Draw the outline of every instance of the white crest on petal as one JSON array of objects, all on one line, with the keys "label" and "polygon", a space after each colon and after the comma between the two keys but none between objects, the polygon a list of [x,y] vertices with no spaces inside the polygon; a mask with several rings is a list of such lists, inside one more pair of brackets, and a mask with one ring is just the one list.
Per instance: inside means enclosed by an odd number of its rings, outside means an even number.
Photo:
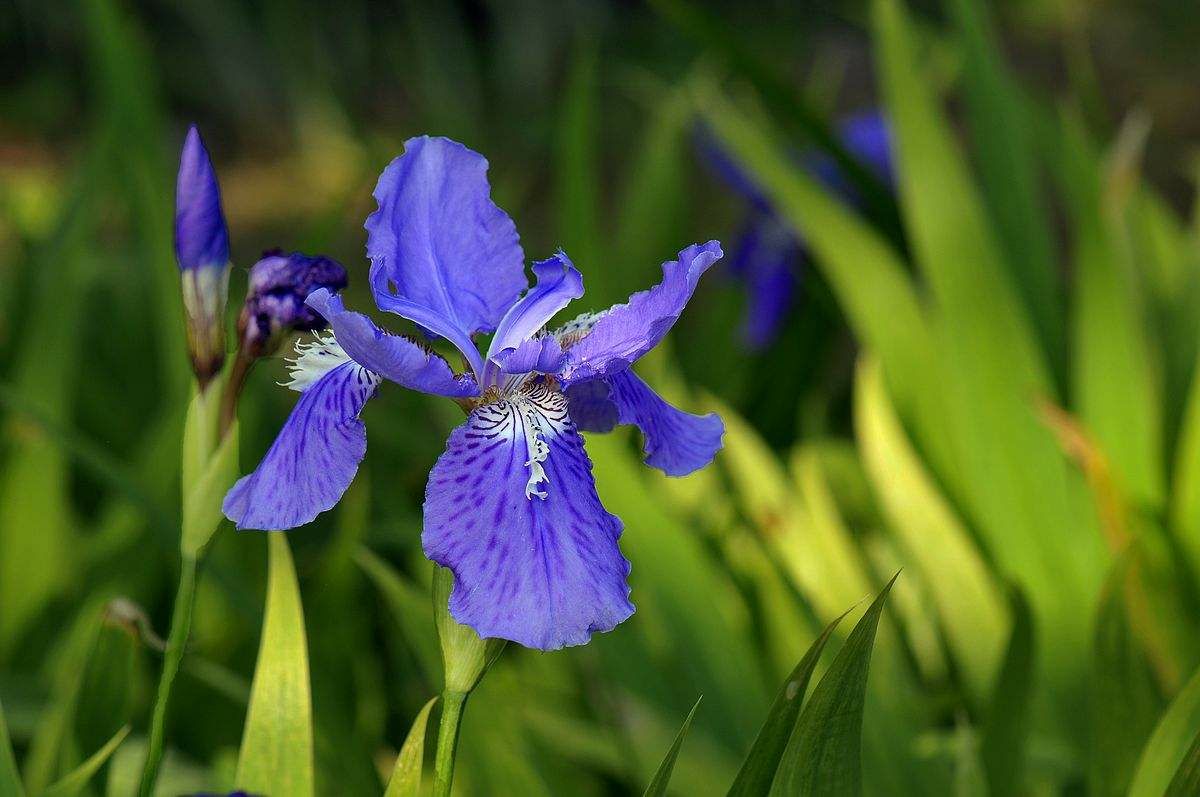
[{"label": "white crest on petal", "polygon": [[331,330],[326,333],[313,333],[314,340],[298,340],[295,345],[297,357],[287,360],[290,380],[281,384],[298,392],[304,392],[331,370],[352,360],[337,341]]},{"label": "white crest on petal", "polygon": [[552,333],[564,351],[579,341],[589,333],[597,322],[610,311],[606,310],[597,312],[586,312],[563,324]]}]

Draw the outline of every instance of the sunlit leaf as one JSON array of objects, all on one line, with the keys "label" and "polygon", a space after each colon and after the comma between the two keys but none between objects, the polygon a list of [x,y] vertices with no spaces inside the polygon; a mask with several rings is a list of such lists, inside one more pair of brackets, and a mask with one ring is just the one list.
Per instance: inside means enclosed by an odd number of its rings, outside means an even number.
[{"label": "sunlit leaf", "polygon": [[1000,664],[1009,616],[992,574],[963,523],[944,498],[910,444],[890,404],[877,360],[865,354],[859,361],[855,395],[855,426],[865,467],[893,532],[929,590],[951,649],[975,700],[981,700],[989,693]]},{"label": "sunlit leaf", "polygon": [[423,706],[414,719],[407,736],[400,750],[385,792],[385,797],[417,797],[420,793],[422,777],[424,747],[427,721],[431,710],[438,698],[434,696]]},{"label": "sunlit leaf", "polygon": [[266,604],[262,635],[237,768],[236,785],[248,793],[313,795],[313,734],[307,646],[302,605],[291,554],[284,533],[268,533],[269,563]]},{"label": "sunlit leaf", "polygon": [[1188,797],[1200,793],[1200,732],[1198,732],[1166,791],[1164,797]]},{"label": "sunlit leaf", "polygon": [[829,624],[809,648],[784,683],[775,698],[767,717],[754,742],[729,792],[730,795],[760,795],[768,793],[785,749],[796,725],[811,676],[819,661],[822,652],[842,616]]},{"label": "sunlit leaf", "polygon": [[644,797],[661,797],[666,794],[680,749],[687,734],[694,716],[703,698],[698,698],[685,720],[674,740],[670,748],[657,769],[654,776],[644,792]]},{"label": "sunlit leaf", "polygon": [[879,594],[864,614],[813,691],[813,695],[801,714],[797,726],[780,762],[771,793],[781,795],[858,795],[862,788],[862,762],[861,757],[863,714],[870,660],[880,616],[886,599],[898,573]]}]

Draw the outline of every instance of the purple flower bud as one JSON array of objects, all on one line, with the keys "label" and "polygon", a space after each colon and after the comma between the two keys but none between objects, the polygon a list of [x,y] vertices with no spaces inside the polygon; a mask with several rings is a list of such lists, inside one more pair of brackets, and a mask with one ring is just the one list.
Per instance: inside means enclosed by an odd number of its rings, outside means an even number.
[{"label": "purple flower bud", "polygon": [[293,332],[316,331],[325,328],[326,320],[304,303],[309,294],[322,287],[337,292],[348,284],[346,271],[338,262],[323,256],[310,257],[301,253],[283,254],[280,249],[266,253],[250,270],[247,296],[237,325],[241,350],[251,358],[267,356],[274,352],[287,334]]},{"label": "purple flower bud", "polygon": [[193,125],[189,130],[182,150],[177,181],[175,226],[175,251],[181,275],[181,285],[186,315],[189,352],[195,374],[202,388],[221,370],[225,355],[225,315],[229,268],[229,250],[228,235],[221,207],[219,189],[215,173],[197,128]]},{"label": "purple flower bud", "polygon": [[207,151],[195,125],[189,128],[182,150],[176,188],[175,250],[179,268],[184,271],[208,267],[222,268],[229,262],[229,247],[228,234],[222,209],[218,182]]}]

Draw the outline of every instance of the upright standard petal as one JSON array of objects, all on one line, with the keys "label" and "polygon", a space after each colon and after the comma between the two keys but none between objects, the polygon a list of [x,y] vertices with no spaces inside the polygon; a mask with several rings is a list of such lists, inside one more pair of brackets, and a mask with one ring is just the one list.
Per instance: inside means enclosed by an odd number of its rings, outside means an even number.
[{"label": "upright standard petal", "polygon": [[[324,341],[307,349],[298,362],[293,386],[305,390],[280,433],[255,471],[239,480],[224,498],[223,511],[240,529],[283,530],[303,525],[334,506],[350,484],[366,451],[365,426],[357,417],[379,383],[381,378],[346,357],[334,343]],[[304,358],[313,357],[318,364],[309,368]]]},{"label": "upright standard petal", "polygon": [[179,268],[185,270],[209,267],[222,268],[229,260],[229,239],[221,204],[218,181],[207,151],[197,128],[193,125],[189,129],[182,149],[177,180],[175,224],[175,250]]},{"label": "upright standard petal", "polygon": [[471,397],[479,394],[479,387],[471,375],[455,376],[447,362],[439,355],[404,337],[391,334],[379,328],[366,315],[345,310],[342,298],[325,289],[319,289],[307,297],[307,304],[328,321],[338,342],[349,357],[367,369],[407,388],[431,394],[452,397]]},{"label": "upright standard petal", "polygon": [[711,241],[703,245],[695,244],[680,252],[677,260],[663,264],[663,281],[653,288],[633,295],[627,304],[615,306],[599,316],[580,340],[568,349],[566,361],[559,377],[567,384],[606,376],[620,372],[653,348],[676,322],[694,291],[700,276],[723,255],[718,241]]},{"label": "upright standard petal", "polygon": [[561,249],[555,256],[533,265],[536,283],[521,299],[510,308],[498,325],[489,347],[488,359],[492,360],[503,352],[516,350],[523,343],[531,338],[573,299],[580,298],[584,293],[582,276]]},{"label": "upright standard petal", "polygon": [[643,434],[645,459],[646,464],[659,469],[669,476],[684,476],[709,464],[722,445],[724,424],[714,412],[700,417],[670,405],[629,368],[607,379],[610,390],[609,398],[616,406],[619,423],[637,425]]},{"label": "upright standard petal", "polygon": [[594,632],[609,631],[633,613],[627,580],[629,565],[618,548],[622,522],[600,504],[581,436],[566,413],[566,399],[559,393],[540,387],[517,398],[483,405],[451,434],[446,450],[431,472],[426,494],[423,539],[426,556],[455,573],[455,586],[449,603],[452,616],[484,637],[503,638],[546,651],[586,643]]},{"label": "upright standard petal", "polygon": [[382,173],[374,193],[379,208],[366,219],[368,257],[372,260],[372,283],[381,309],[398,313],[451,340],[461,348],[468,346],[471,333],[493,330],[526,286],[524,258],[513,221],[491,201],[486,158],[458,143],[444,138],[419,137],[407,141],[404,154],[392,161]]}]

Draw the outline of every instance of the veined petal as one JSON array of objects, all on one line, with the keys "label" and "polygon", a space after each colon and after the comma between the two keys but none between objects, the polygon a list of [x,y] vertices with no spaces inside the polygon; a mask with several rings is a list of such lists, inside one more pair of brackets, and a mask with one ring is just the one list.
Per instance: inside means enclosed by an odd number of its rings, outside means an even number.
[{"label": "veined petal", "polygon": [[532,648],[547,650],[586,643],[594,632],[610,630],[633,613],[627,580],[629,565],[617,547],[623,524],[601,506],[582,439],[566,413],[566,399],[559,393],[540,387],[520,397],[479,406],[451,435],[446,450],[431,472],[425,500],[423,543],[428,558],[455,571],[455,586],[449,603],[452,616],[484,637],[506,638]]},{"label": "veined petal", "polygon": [[693,293],[700,276],[723,255],[718,241],[711,241],[702,245],[692,245],[679,253],[678,259],[663,264],[663,281],[651,289],[632,295],[628,303],[615,306],[600,316],[580,340],[568,349],[566,362],[559,376],[567,384],[610,375],[623,370],[655,346],[675,323]]},{"label": "veined petal", "polygon": [[670,476],[684,476],[709,464],[722,445],[724,424],[715,413],[700,416],[685,412],[668,403],[643,381],[630,368],[608,378],[609,398],[616,407],[619,423],[637,425],[643,434],[645,463],[659,469]]},{"label": "veined petal", "polygon": [[382,173],[374,193],[379,208],[366,219],[368,257],[372,262],[372,286],[381,309],[398,313],[453,341],[473,363],[480,359],[469,339],[474,332],[493,330],[526,286],[524,257],[513,221],[490,199],[486,158],[460,144],[445,138],[418,137],[406,142],[405,153],[391,162]]},{"label": "veined petal", "polygon": [[535,284],[519,301],[510,308],[498,325],[489,347],[488,359],[498,362],[495,358],[501,353],[514,350],[531,338],[558,312],[564,308],[570,301],[583,296],[583,281],[581,275],[561,249],[555,256],[534,264]]},{"label": "veined petal", "polygon": [[492,361],[506,374],[523,374],[532,373],[553,374],[559,371],[564,361],[564,353],[558,340],[553,335],[527,339],[515,348],[505,348],[492,357]]},{"label": "veined petal", "polygon": [[[380,377],[345,357],[330,340],[306,349],[297,366],[293,386],[304,391],[279,435],[255,471],[239,480],[224,498],[223,511],[240,529],[282,530],[301,526],[335,505],[350,484],[366,451],[365,427],[357,416],[380,382]],[[305,363],[305,358],[324,358],[324,364],[318,359]],[[318,377],[320,369],[332,365]]]},{"label": "veined petal", "polygon": [[606,379],[596,379],[572,384],[564,391],[568,401],[568,412],[572,420],[580,430],[588,432],[605,433],[612,431],[618,423],[619,412],[610,395],[611,391]]},{"label": "veined petal", "polygon": [[405,387],[430,394],[454,397],[465,397],[479,395],[479,387],[470,375],[455,376],[447,362],[440,356],[406,338],[391,334],[379,328],[366,315],[345,310],[342,298],[322,287],[307,297],[307,304],[328,321],[338,342],[349,357],[367,369]]}]

